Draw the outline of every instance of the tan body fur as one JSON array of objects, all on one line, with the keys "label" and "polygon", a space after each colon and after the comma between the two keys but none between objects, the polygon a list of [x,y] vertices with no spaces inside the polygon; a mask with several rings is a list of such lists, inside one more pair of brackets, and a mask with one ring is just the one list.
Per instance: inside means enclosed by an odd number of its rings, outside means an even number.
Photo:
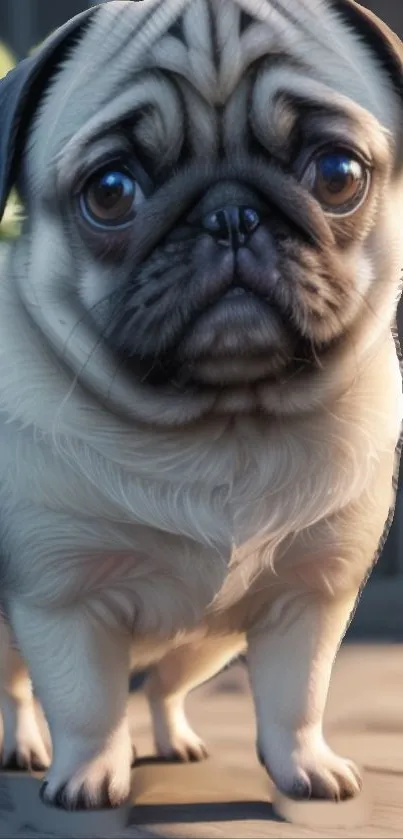
[{"label": "tan body fur", "polygon": [[[130,20],[125,3],[109,3],[100,13],[48,92],[30,136],[25,165],[33,222],[11,253],[0,290],[0,405],[5,420],[0,429],[2,578],[5,607],[2,704],[5,727],[4,762],[15,752],[20,763],[47,759],[33,716],[28,677],[14,652],[10,663],[9,625],[25,658],[49,723],[54,749],[44,797],[74,807],[80,801],[97,807],[106,782],[110,804],[120,803],[129,793],[131,748],[126,711],[128,669],[153,665],[148,685],[157,750],[164,756],[203,757],[206,749],[186,720],[183,706],[188,691],[212,676],[242,651],[246,651],[256,711],[260,755],[276,783],[284,792],[331,798],[355,794],[360,786],[356,767],[331,751],[323,739],[322,722],[332,665],[361,588],[371,568],[394,499],[393,480],[402,416],[401,376],[392,332],[403,247],[400,229],[403,180],[393,176],[390,137],[398,133],[400,114],[395,95],[355,35],[346,36],[344,57],[335,47],[326,71],[322,67],[324,43],[316,56],[287,29],[284,43],[294,56],[301,49],[312,63],[307,89],[320,98],[333,77],[332,97],[356,120],[358,137],[366,136],[380,167],[372,203],[357,228],[332,231],[356,239],[349,338],[328,358],[315,380],[290,382],[286,389],[260,388],[252,395],[260,415],[249,409],[250,393],[236,387],[218,395],[213,406],[171,396],[164,400],[114,374],[113,360],[71,310],[54,276],[69,272],[70,254],[63,224],[42,207],[51,178],[62,180],[98,119],[104,126],[121,106],[99,80],[89,84],[94,115],[85,122],[86,95],[78,98],[80,49],[95,52],[111,25],[118,44]],[[203,94],[193,136],[214,159],[214,132],[203,114],[216,112],[209,90],[229,104],[223,118],[229,126],[242,99],[242,58],[231,78],[229,38],[217,82],[201,43],[192,44],[189,61]],[[146,52],[138,39],[138,65],[179,66],[181,58],[162,37],[167,24],[162,15],[154,18],[162,33]],[[95,278],[91,260],[84,255],[79,295],[88,310],[105,291],[109,276]],[[175,149],[175,124],[167,119],[142,124],[143,138],[156,148]],[[281,22],[274,11],[258,24],[253,43],[259,46]],[[149,76],[138,94],[164,100],[168,94],[159,78]],[[345,71],[356,49],[371,81],[367,86]],[[203,39],[203,2],[189,0],[188,37],[197,39],[190,14],[199,15],[199,39]],[[268,73],[267,85],[255,90],[256,124],[263,114],[262,99],[276,79]],[[223,30],[230,31],[232,1],[215,7]],[[272,5],[241,1],[253,15]],[[235,137],[242,154],[242,136],[228,130],[228,155]],[[113,69],[118,84],[124,67],[124,51]],[[300,2],[301,23],[310,3]],[[194,421],[181,423],[181,410]],[[176,5],[166,2],[167,18]]]}]

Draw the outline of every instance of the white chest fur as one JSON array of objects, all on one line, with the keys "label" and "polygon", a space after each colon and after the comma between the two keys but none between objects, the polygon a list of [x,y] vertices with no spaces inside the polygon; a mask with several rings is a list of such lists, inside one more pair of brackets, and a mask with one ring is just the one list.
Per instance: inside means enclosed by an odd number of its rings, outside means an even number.
[{"label": "white chest fur", "polygon": [[381,449],[395,447],[399,425],[395,391],[390,403],[361,410],[359,389],[338,402],[333,412],[324,412],[314,419],[270,423],[266,420],[215,421],[196,431],[163,432],[132,430],[111,420],[110,434],[102,423],[90,439],[34,433],[31,428],[21,430],[13,423],[2,428],[0,450],[3,467],[1,537],[12,584],[41,603],[58,603],[82,597],[113,603],[113,609],[147,632],[171,634],[197,625],[232,574],[239,575],[231,599],[243,596],[246,583],[238,569],[247,557],[251,576],[254,562],[269,568],[278,547],[289,536],[326,517],[360,496],[368,485]]}]

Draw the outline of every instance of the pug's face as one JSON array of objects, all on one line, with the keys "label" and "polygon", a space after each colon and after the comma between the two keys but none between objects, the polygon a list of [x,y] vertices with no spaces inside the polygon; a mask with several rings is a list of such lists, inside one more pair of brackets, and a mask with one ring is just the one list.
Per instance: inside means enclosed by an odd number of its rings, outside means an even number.
[{"label": "pug's face", "polygon": [[[103,356],[130,390],[177,406],[177,418],[186,399],[194,402],[196,417],[206,412],[271,410],[270,395],[283,405],[295,387],[318,383],[354,342],[358,327],[364,320],[369,331],[383,315],[390,319],[395,304],[401,256],[397,220],[403,203],[397,165],[401,104],[387,76],[368,49],[328,3],[244,0],[179,0],[163,3],[112,2],[101,6],[53,80],[39,108],[31,134],[23,179],[27,202],[27,222],[23,240],[36,284],[67,306],[71,331],[58,341],[64,353],[78,340],[78,329],[85,329],[86,351],[75,372],[84,378],[92,363],[102,367]],[[57,344],[57,309],[51,310],[49,336]]]}]

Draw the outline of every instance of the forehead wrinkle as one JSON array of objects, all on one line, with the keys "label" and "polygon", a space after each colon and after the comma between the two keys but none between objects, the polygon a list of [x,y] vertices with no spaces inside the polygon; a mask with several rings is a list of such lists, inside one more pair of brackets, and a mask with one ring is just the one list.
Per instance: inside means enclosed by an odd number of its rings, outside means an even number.
[{"label": "forehead wrinkle", "polygon": [[148,77],[143,74],[135,84],[111,102],[107,103],[97,115],[80,127],[79,131],[74,133],[68,144],[59,150],[60,160],[60,170],[67,173],[77,167],[77,160],[89,145],[110,131],[116,132],[116,128],[124,123],[129,117],[133,117],[133,138],[136,133],[135,114],[145,107],[150,108],[150,117],[154,125],[154,135],[151,134],[152,122],[149,122],[145,135],[143,130],[143,141],[147,138],[149,149],[157,155],[175,159],[178,150],[182,145],[184,134],[184,124],[181,103],[174,86],[164,79],[156,79],[152,75]]},{"label": "forehead wrinkle", "polygon": [[184,79],[177,79],[177,86],[181,93],[186,123],[186,139],[189,147],[195,156],[199,156],[204,158],[213,156],[217,153],[220,135],[220,117],[216,109],[209,105],[201,95]]},{"label": "forehead wrinkle", "polygon": [[71,120],[76,125],[95,115],[106,99],[112,97],[115,88],[127,74],[128,69],[134,73],[143,68],[145,53],[164,32],[172,16],[174,20],[190,0],[145,0],[141,3],[130,0],[112,0],[99,6],[80,40],[74,47],[53,80],[44,96],[38,112],[48,123],[48,130],[43,151],[45,157],[54,132],[66,131],[68,140],[68,125]]},{"label": "forehead wrinkle", "polygon": [[[396,99],[389,80],[376,63],[369,47],[356,33],[351,30],[329,4],[323,0],[237,0],[247,13],[258,18],[270,28],[278,17],[283,17],[284,23],[282,31],[288,40],[287,52],[295,58],[300,60],[314,71],[317,77],[331,86],[336,86],[343,93],[374,114],[379,120],[387,125],[396,127],[396,121],[399,117]],[[291,20],[296,23],[293,27]]]},{"label": "forehead wrinkle", "polygon": [[303,76],[296,68],[274,67],[267,66],[257,77],[252,94],[250,116],[253,129],[260,142],[270,151],[277,154],[287,144],[292,128],[292,112],[286,108],[288,102],[289,106],[293,107],[296,121],[298,117],[299,106],[310,107],[318,107],[331,114],[346,118],[358,127],[369,137],[373,137],[373,145],[382,159],[387,154],[388,146],[387,134],[373,115],[352,100],[328,85],[309,76]]},{"label": "forehead wrinkle", "polygon": [[[139,69],[147,66],[147,56],[155,44],[169,31],[171,27],[193,0],[143,0],[139,3],[132,0],[119,0],[125,3],[125,11],[127,26],[133,30],[133,7],[153,3],[153,14],[149,16],[141,28],[135,27],[130,41],[127,45],[116,57],[113,70],[117,78],[128,65]],[[107,7],[101,5],[101,13]]]},{"label": "forehead wrinkle", "polygon": [[249,99],[251,88],[251,80],[245,77],[236,89],[222,113],[222,129],[223,145],[227,154],[240,156],[246,153],[248,149],[249,129],[249,121],[243,117],[249,112]]},{"label": "forehead wrinkle", "polygon": [[[373,114],[389,129],[396,132],[399,115],[398,104],[386,77],[381,73],[368,49],[323,0],[141,0],[114,0],[100,5],[81,42],[75,47],[52,83],[39,111],[47,130],[42,132],[40,151],[36,147],[37,164],[42,171],[51,156],[51,148],[70,141],[73,126],[77,129],[99,112],[105,102],[114,98],[117,89],[150,65],[168,69],[189,82],[211,107],[225,105],[240,83],[252,61],[264,57],[269,61],[271,56],[289,56],[306,68],[312,77],[351,99]],[[183,21],[184,43],[165,34],[178,19]],[[240,10],[257,22],[242,33]],[[220,54],[218,72],[214,60],[214,30]],[[198,107],[194,112],[202,123],[201,112]]]},{"label": "forehead wrinkle", "polygon": [[[335,79],[342,90],[368,108],[379,108],[379,73],[363,44],[322,0],[141,0],[112,0],[101,5],[82,42],[74,50],[70,61],[71,93],[76,95],[79,87],[82,101],[86,97],[86,107],[96,109],[99,95],[131,67],[135,71],[152,65],[176,72],[191,81],[212,104],[223,104],[240,80],[247,67],[246,53],[252,48],[252,40],[261,38],[262,47],[266,39],[266,56],[281,51],[300,59],[327,80]],[[240,10],[246,11],[256,22],[254,30],[241,33]],[[177,19],[182,21],[183,40],[165,36]],[[214,35],[211,19],[215,21],[219,54],[219,78],[214,63]],[[65,96],[68,79],[66,74],[62,92]]]}]

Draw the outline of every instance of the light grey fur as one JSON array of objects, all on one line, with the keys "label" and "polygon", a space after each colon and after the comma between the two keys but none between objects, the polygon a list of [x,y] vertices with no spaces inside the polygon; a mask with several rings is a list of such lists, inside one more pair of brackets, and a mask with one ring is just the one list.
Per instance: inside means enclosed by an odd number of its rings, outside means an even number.
[{"label": "light grey fur", "polygon": [[[322,739],[321,724],[332,662],[361,585],[369,569],[393,501],[392,479],[402,413],[401,378],[391,331],[398,293],[403,251],[401,220],[403,177],[393,176],[394,146],[402,115],[398,97],[364,42],[319,0],[145,0],[104,4],[47,89],[28,139],[24,165],[30,208],[26,231],[11,254],[0,290],[1,527],[3,595],[10,624],[30,668],[51,729],[54,756],[44,797],[52,804],[64,787],[64,806],[99,806],[106,785],[108,802],[118,804],[128,795],[131,749],[126,718],[126,686],[130,655],[136,667],[159,662],[148,685],[157,747],[161,754],[202,758],[205,749],[186,721],[182,705],[187,691],[211,675],[247,645],[262,757],[280,788],[290,794],[301,788],[326,797],[356,794],[359,784],[355,767],[332,752]],[[249,66],[260,59],[262,70],[252,92],[252,114],[257,134],[272,154],[285,147],[294,113],[287,100],[288,93],[329,105],[337,116],[332,124],[339,133],[350,132],[374,156],[375,190],[355,229],[350,300],[354,318],[341,342],[310,381],[297,377],[285,385],[265,383],[251,396],[249,388],[228,388],[215,393],[160,392],[125,375],[82,314],[106,294],[119,275],[96,262],[82,244],[73,254],[64,223],[45,203],[70,185],[71,175],[97,136],[144,102],[154,104],[138,126],[138,136],[156,159],[173,166],[185,131],[184,108],[191,114],[190,143],[193,157],[209,166],[217,156],[217,125],[221,124],[227,156],[242,156]],[[19,756],[43,757],[43,747],[27,710],[26,677],[15,673],[9,684],[3,671],[3,690],[29,722],[13,746]],[[185,44],[166,32],[181,13]],[[240,10],[247,11],[256,22],[240,36]],[[220,61],[214,62],[210,14],[217,28]],[[4,669],[9,652],[8,629],[4,626]],[[271,68],[270,58],[281,53],[283,61]],[[329,231],[344,223],[329,219]]]}]

